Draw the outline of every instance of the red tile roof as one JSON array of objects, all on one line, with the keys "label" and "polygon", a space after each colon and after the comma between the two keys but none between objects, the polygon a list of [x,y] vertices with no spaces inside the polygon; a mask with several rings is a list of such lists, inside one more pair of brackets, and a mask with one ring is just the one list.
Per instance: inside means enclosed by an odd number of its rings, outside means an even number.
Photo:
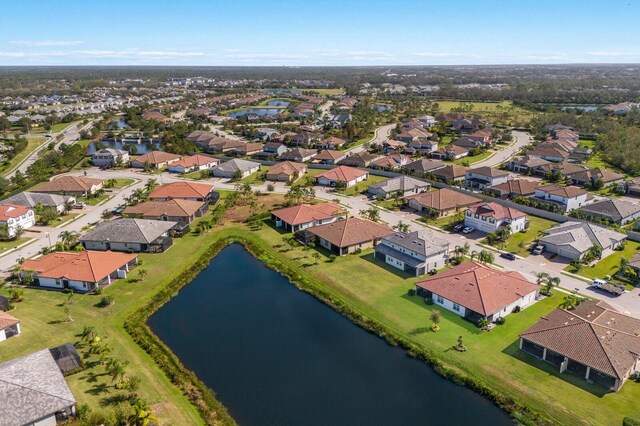
[{"label": "red tile roof", "polygon": [[80,192],[90,191],[92,187],[97,186],[103,183],[103,180],[99,179],[76,176],[64,176],[52,180],[41,185],[33,190],[36,192]]},{"label": "red tile roof", "polygon": [[348,182],[356,179],[360,177],[368,174],[368,172],[364,171],[354,168],[346,166],[339,166],[332,169],[326,171],[317,175],[316,174],[316,179],[323,177],[331,181],[337,181]]},{"label": "red tile roof", "polygon": [[211,157],[199,154],[198,154],[187,157],[185,157],[178,161],[171,164],[172,167],[176,167],[181,166],[187,168],[195,166],[201,166],[213,163],[214,164],[219,164],[220,160],[216,158]]},{"label": "red tile roof", "polygon": [[178,155],[161,151],[152,151],[133,160],[140,163],[148,163],[154,165],[181,159],[182,158]]},{"label": "red tile roof", "polygon": [[522,297],[538,290],[538,286],[528,281],[519,273],[514,271],[508,272],[503,272],[475,262],[467,261],[455,267],[416,283],[417,286],[440,296],[482,315],[487,317],[496,313]]},{"label": "red tile roof", "polygon": [[358,218],[346,218],[348,219],[338,221],[328,224],[316,226],[308,229],[310,232],[334,245],[342,248],[354,245],[369,242],[381,238],[394,232],[391,228],[386,225]]},{"label": "red tile roof", "polygon": [[20,322],[18,319],[2,311],[0,311],[0,330],[3,330]]},{"label": "red tile roof", "polygon": [[6,222],[12,218],[16,218],[28,213],[31,209],[23,206],[8,204],[0,205],[0,222]]},{"label": "red tile roof", "polygon": [[175,199],[198,198],[206,198],[213,190],[213,185],[183,181],[175,182],[163,185],[154,189],[149,195],[149,199],[158,199],[171,198]]},{"label": "red tile roof", "polygon": [[329,202],[312,205],[308,204],[303,204],[272,211],[271,213],[285,222],[291,225],[298,225],[311,222],[315,220],[325,220],[345,213],[345,209],[336,203]]},{"label": "red tile roof", "polygon": [[492,217],[496,219],[515,219],[521,217],[526,216],[526,214],[516,209],[498,204],[494,202],[488,203],[481,203],[468,208],[475,214],[486,217]]},{"label": "red tile roof", "polygon": [[58,279],[63,278],[76,281],[93,282],[98,282],[106,277],[127,263],[132,261],[137,258],[137,254],[119,253],[108,251],[104,252],[92,251],[85,251],[81,252],[56,252],[49,254],[37,259],[26,260],[22,265],[23,270],[28,271],[34,271],[41,277]]}]

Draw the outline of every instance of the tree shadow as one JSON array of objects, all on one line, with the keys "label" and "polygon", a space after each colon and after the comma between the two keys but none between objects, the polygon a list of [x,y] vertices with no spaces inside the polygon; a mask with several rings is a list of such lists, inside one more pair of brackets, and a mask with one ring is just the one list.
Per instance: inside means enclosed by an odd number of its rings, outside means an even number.
[{"label": "tree shadow", "polygon": [[419,327],[414,329],[408,333],[411,336],[415,336],[417,335],[426,333],[430,331],[430,327]]},{"label": "tree shadow", "polygon": [[103,393],[108,393],[111,386],[110,386],[105,383],[100,383],[91,388],[86,392],[92,395],[97,396]]},{"label": "tree shadow", "polygon": [[128,394],[120,393],[118,394],[102,398],[100,401],[100,405],[104,407],[114,405],[118,405],[122,403],[126,402],[130,399],[129,398]]}]

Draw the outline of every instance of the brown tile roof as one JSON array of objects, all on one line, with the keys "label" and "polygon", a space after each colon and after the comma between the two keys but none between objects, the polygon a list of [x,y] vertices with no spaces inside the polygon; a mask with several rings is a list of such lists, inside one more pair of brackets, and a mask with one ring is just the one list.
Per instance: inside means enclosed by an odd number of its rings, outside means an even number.
[{"label": "brown tile roof", "polygon": [[32,191],[39,192],[79,192],[90,191],[92,187],[102,184],[103,180],[99,179],[75,176],[64,176],[52,180],[43,184]]},{"label": "brown tile roof", "polygon": [[559,196],[559,197],[570,198],[576,197],[581,195],[588,194],[585,190],[575,186],[565,186],[563,187],[556,184],[549,184],[538,187],[538,189],[548,194]]},{"label": "brown tile roof", "polygon": [[521,217],[526,216],[526,214],[516,209],[509,207],[504,206],[494,202],[487,203],[481,203],[472,207],[468,208],[475,214],[486,217],[492,217],[496,219],[515,219]]},{"label": "brown tile roof", "polygon": [[466,261],[450,269],[416,283],[416,286],[432,292],[473,311],[488,317],[494,314],[522,297],[538,290],[538,286],[528,281],[519,273],[514,271],[506,272],[499,271],[493,268],[470,261]]},{"label": "brown tile roof", "polygon": [[640,320],[618,312],[605,303],[588,300],[583,302],[573,311],[569,311],[558,308],[540,319],[531,327],[520,335],[524,339],[547,348],[613,377],[622,379],[635,364],[640,354]]},{"label": "brown tile roof", "polygon": [[445,179],[453,179],[457,178],[464,177],[466,172],[470,168],[460,165],[455,164],[451,164],[430,172],[436,176],[441,177]]},{"label": "brown tile roof", "polygon": [[213,185],[183,181],[175,182],[163,185],[156,188],[149,194],[149,199],[168,198],[172,198],[176,199],[183,198],[203,198],[208,196],[213,190]]},{"label": "brown tile roof", "polygon": [[272,211],[271,214],[292,225],[298,225],[311,222],[315,220],[326,220],[338,215],[345,214],[346,210],[336,203],[329,202],[312,205],[308,204],[303,204]]},{"label": "brown tile roof", "polygon": [[180,160],[178,159],[182,158],[178,155],[161,151],[152,151],[148,153],[143,155],[133,160],[142,163],[147,163],[154,165],[176,160]]},{"label": "brown tile roof", "polygon": [[171,121],[171,119],[163,114],[157,111],[150,110],[145,112],[141,115],[141,118],[145,120],[151,120],[160,122],[164,122]]},{"label": "brown tile roof", "polygon": [[434,209],[439,211],[468,206],[482,201],[481,199],[464,193],[447,188],[443,188],[435,191],[426,192],[406,197],[409,200],[414,200],[424,207]]},{"label": "brown tile roof", "polygon": [[346,166],[339,166],[316,175],[316,179],[317,178],[323,177],[331,181],[337,181],[348,182],[356,179],[357,178],[368,174],[368,172],[364,171],[354,168]]},{"label": "brown tile roof", "polygon": [[505,171],[492,167],[483,166],[469,170],[468,172],[488,177],[495,177],[509,175],[509,171]]},{"label": "brown tile roof", "polygon": [[188,168],[194,166],[200,166],[212,163],[219,164],[220,160],[216,158],[203,155],[199,154],[196,154],[191,156],[182,158],[182,159],[176,162],[172,163],[173,167],[182,166]]},{"label": "brown tile roof", "polygon": [[1,311],[0,312],[0,330],[3,330],[20,322],[18,319],[12,316],[5,312]]},{"label": "brown tile roof", "polygon": [[265,176],[285,174],[291,176],[295,173],[299,174],[304,172],[308,168],[305,164],[288,161],[284,161],[276,164],[271,167]]},{"label": "brown tile roof", "polygon": [[98,282],[106,277],[125,264],[132,261],[137,258],[137,254],[118,253],[109,251],[104,252],[92,251],[85,251],[81,252],[56,252],[49,254],[37,259],[26,260],[22,265],[23,270],[28,271],[34,271],[41,277],[60,279],[65,278],[76,281],[94,282]]},{"label": "brown tile roof", "polygon": [[323,139],[321,142],[323,144],[331,144],[335,146],[340,146],[346,143],[346,141],[340,138],[334,136]]},{"label": "brown tile roof", "polygon": [[263,145],[259,143],[243,143],[238,145],[235,149],[236,152],[246,154],[262,151],[263,147]]},{"label": "brown tile roof", "polygon": [[189,217],[195,214],[205,203],[200,201],[176,199],[165,201],[149,201],[126,207],[122,214],[129,215],[142,215],[142,217],[158,217],[162,216],[175,217]]},{"label": "brown tile roof", "polygon": [[334,245],[342,248],[371,241],[393,233],[393,231],[389,226],[358,218],[347,218],[347,219],[328,224],[316,226],[308,229],[310,232]]},{"label": "brown tile roof", "polygon": [[7,222],[9,219],[18,217],[28,213],[32,209],[19,205],[5,204],[0,206],[0,222]]},{"label": "brown tile roof", "polygon": [[596,169],[583,170],[570,175],[570,178],[576,178],[580,180],[587,181],[593,179],[598,179],[605,183],[614,182],[619,180],[624,179],[624,175],[605,169],[596,168]]},{"label": "brown tile roof", "polygon": [[326,150],[322,150],[319,154],[314,157],[314,160],[331,160],[335,161],[345,157],[347,155],[346,154],[340,151],[332,150],[328,150],[324,149]]},{"label": "brown tile roof", "polygon": [[505,192],[510,194],[525,195],[529,195],[534,194],[536,189],[539,185],[538,182],[522,179],[514,179],[502,184],[497,185],[490,188],[493,190],[497,190],[501,192]]}]

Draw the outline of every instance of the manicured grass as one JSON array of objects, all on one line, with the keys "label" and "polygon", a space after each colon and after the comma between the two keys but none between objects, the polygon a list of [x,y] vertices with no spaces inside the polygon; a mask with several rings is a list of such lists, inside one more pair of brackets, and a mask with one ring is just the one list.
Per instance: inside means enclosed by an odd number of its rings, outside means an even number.
[{"label": "manicured grass", "polygon": [[389,198],[387,199],[374,201],[374,204],[382,208],[389,210],[395,211],[400,210],[400,206],[393,198]]},{"label": "manicured grass", "polygon": [[530,222],[529,229],[524,232],[518,232],[510,236],[504,248],[504,250],[526,257],[530,254],[528,248],[539,236],[539,232],[546,230],[557,224],[556,222],[546,219],[530,215],[526,216]]},{"label": "manicured grass", "polygon": [[343,195],[353,196],[364,193],[367,190],[368,186],[373,184],[390,178],[387,177],[374,175],[369,174],[368,179],[353,186],[349,188],[342,190],[337,190],[335,191]]},{"label": "manicured grass", "polygon": [[28,142],[27,147],[13,158],[7,162],[3,162],[0,166],[0,173],[4,173],[9,171],[21,163],[38,148],[47,140],[43,137],[32,137],[28,138]]},{"label": "manicured grass", "polygon": [[466,114],[479,115],[485,118],[491,118],[495,120],[502,120],[511,123],[527,123],[533,118],[534,113],[523,108],[515,106],[510,101],[494,102],[479,102],[451,101],[437,100],[432,102],[439,104],[438,113],[449,113],[452,109],[459,108],[463,105],[473,105],[473,110],[465,112]]},{"label": "manicured grass", "polygon": [[619,168],[608,163],[601,157],[600,153],[594,153],[590,157],[586,163],[587,166],[591,168],[599,168],[608,169],[612,171],[620,173],[625,175],[626,178],[629,175],[627,174]]},{"label": "manicured grass", "polygon": [[86,203],[88,205],[94,206],[111,197],[106,193],[96,197],[79,197],[78,196],[77,201]]},{"label": "manicured grass", "polygon": [[312,89],[296,89],[298,90],[302,90],[304,94],[309,94],[310,92],[314,92],[319,94],[322,95],[334,96],[339,95],[344,95],[345,93],[344,89],[342,88],[316,88]]},{"label": "manicured grass", "polygon": [[58,133],[66,129],[75,123],[76,122],[72,122],[70,123],[60,123],[52,125],[50,130],[49,133]]},{"label": "manicured grass", "polygon": [[443,229],[447,229],[451,227],[456,222],[462,223],[462,221],[457,221],[454,214],[446,216],[438,217],[434,219],[426,219],[426,216],[423,216],[421,222]]},{"label": "manicured grass", "polygon": [[248,183],[249,184],[260,184],[265,183],[266,175],[271,166],[266,166],[262,165],[259,171],[254,173],[253,174],[242,179],[240,182],[244,184]]},{"label": "manicured grass", "polygon": [[640,245],[636,242],[628,241],[623,251],[615,251],[610,255],[599,261],[592,267],[583,266],[577,273],[571,264],[565,268],[565,271],[571,272],[590,279],[597,278],[603,278],[607,275],[614,277],[618,270],[620,261],[623,258],[630,259],[637,254],[640,249]]},{"label": "manicured grass", "polygon": [[31,239],[28,237],[22,237],[15,240],[7,241],[0,241],[0,254],[4,253],[5,252],[10,249],[14,248],[26,242]]},{"label": "manicured grass", "polygon": [[[102,296],[77,294],[73,296],[70,313],[75,321],[71,323],[65,322],[66,315],[61,304],[67,297],[65,293],[25,288],[25,300],[17,304],[11,314],[21,320],[22,336],[3,341],[0,356],[1,362],[39,350],[79,340],[78,336],[84,326],[95,326],[99,336],[111,347],[110,356],[129,362],[125,373],[142,378],[138,394],[150,403],[161,424],[172,425],[197,425],[203,423],[197,411],[141,348],[137,346],[123,328],[124,320],[151,299],[157,291],[169,283],[182,271],[188,268],[207,250],[209,238],[187,235],[173,240],[174,244],[165,254],[143,254],[139,257],[148,273],[144,281],[117,280],[111,286],[104,290],[103,295],[113,295],[116,304],[106,308],[100,308],[96,306]],[[104,374],[104,368],[99,365],[67,377],[68,382],[79,404],[87,403],[95,411],[110,410],[109,399],[124,393],[115,389],[110,377]],[[130,274],[130,278],[138,278],[135,268]],[[2,288],[0,294],[8,294],[7,288]]]},{"label": "manicured grass", "polygon": [[[317,266],[313,264],[312,252],[304,252],[300,247],[283,253],[272,247],[282,244],[282,234],[269,226],[264,226],[260,231],[242,234],[256,241],[267,251],[300,269],[301,273],[320,281],[339,298],[368,317],[399,333],[424,348],[456,370],[461,371],[499,391],[533,407],[559,424],[604,424],[619,425],[626,414],[636,418],[638,414],[636,401],[640,398],[640,385],[629,381],[619,393],[606,393],[601,389],[569,373],[560,375],[554,366],[537,360],[518,349],[518,335],[560,304],[563,294],[558,292],[517,314],[507,316],[505,325],[498,326],[488,333],[481,332],[473,325],[454,314],[442,309],[441,329],[437,334],[428,330],[430,312],[436,306],[427,306],[420,297],[409,297],[407,291],[418,278],[411,277],[375,259],[370,249],[360,254],[341,257],[330,263],[325,256]],[[450,349],[461,335],[468,350],[465,354]]]},{"label": "manicured grass", "polygon": [[117,178],[113,180],[115,180],[115,185],[110,189],[121,189],[130,185],[134,183],[136,179],[122,178]]},{"label": "manicured grass", "polygon": [[465,164],[467,163],[471,165],[486,159],[487,158],[491,156],[494,152],[492,151],[486,151],[477,155],[464,157],[454,160],[451,161],[451,163],[458,164]]},{"label": "manicured grass", "polygon": [[79,215],[81,213],[75,213],[71,212],[67,214],[59,217],[53,225],[54,226],[65,223],[69,221]]},{"label": "manicured grass", "polygon": [[180,177],[188,179],[199,180],[206,179],[210,178],[209,174],[204,177],[203,176],[203,171],[197,170],[199,171],[195,171],[188,173],[180,175]]},{"label": "manicured grass", "polygon": [[579,146],[583,148],[587,148],[592,149],[595,147],[595,141],[593,140],[580,139],[578,142]]}]

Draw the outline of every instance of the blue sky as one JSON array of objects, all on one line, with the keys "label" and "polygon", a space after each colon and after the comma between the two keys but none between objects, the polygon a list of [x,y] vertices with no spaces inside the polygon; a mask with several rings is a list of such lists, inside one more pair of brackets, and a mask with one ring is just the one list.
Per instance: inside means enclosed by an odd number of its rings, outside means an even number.
[{"label": "blue sky", "polygon": [[478,0],[474,1],[388,0],[259,1],[255,0],[173,0],[24,0],[3,4],[0,16],[0,65],[368,65],[395,65],[573,63],[640,63],[640,0]]}]

